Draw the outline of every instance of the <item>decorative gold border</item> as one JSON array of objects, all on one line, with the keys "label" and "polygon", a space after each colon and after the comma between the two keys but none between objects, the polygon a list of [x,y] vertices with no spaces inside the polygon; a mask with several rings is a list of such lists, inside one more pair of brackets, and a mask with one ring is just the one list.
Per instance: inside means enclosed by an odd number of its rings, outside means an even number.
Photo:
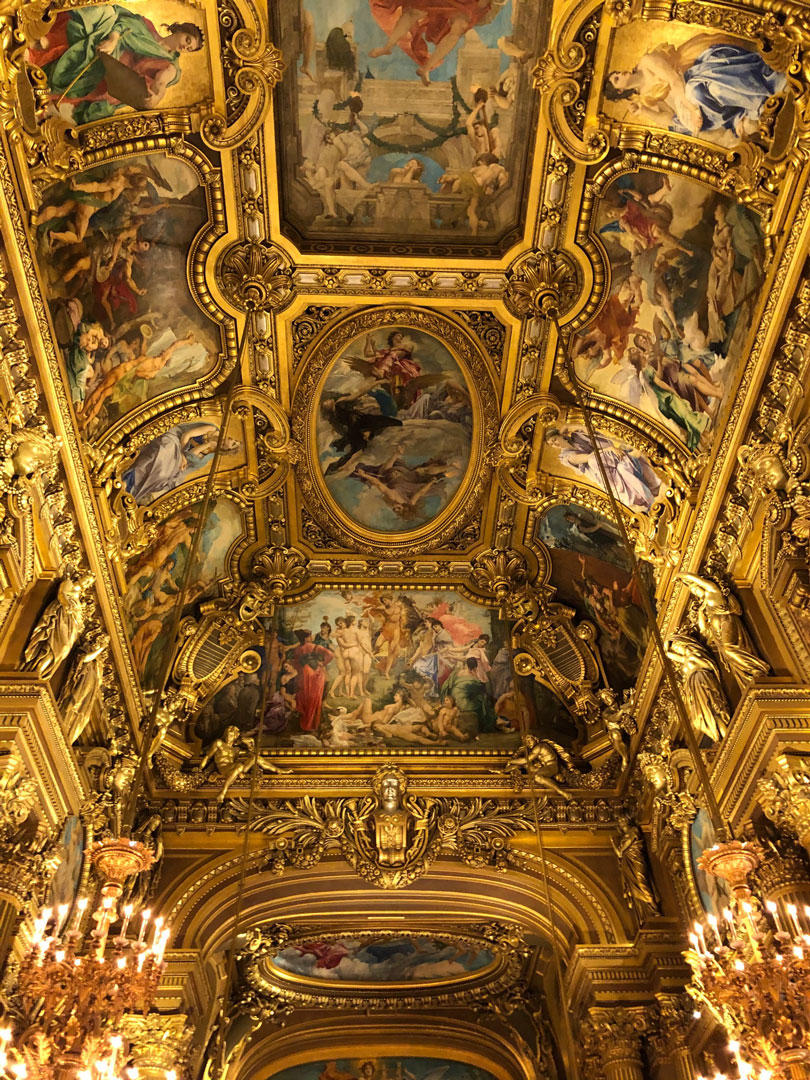
[{"label": "decorative gold border", "polygon": [[[464,323],[442,311],[407,305],[392,305],[352,311],[325,325],[303,357],[293,400],[293,437],[306,448],[305,460],[296,465],[296,473],[304,500],[321,526],[345,545],[366,552],[397,554],[413,554],[438,546],[459,531],[476,510],[488,483],[492,468],[485,456],[485,450],[497,436],[498,406],[495,385],[487,359],[478,341]],[[386,541],[383,534],[366,529],[351,520],[333,501],[327,490],[317,463],[316,422],[323,384],[338,355],[352,339],[383,326],[399,325],[435,335],[442,341],[458,364],[467,382],[473,409],[473,436],[469,463],[462,483],[450,502],[434,520],[416,530],[396,534],[394,540]]]},{"label": "decorative gold border", "polygon": [[[481,926],[448,926],[409,923],[406,928],[372,930],[368,928],[325,931],[320,926],[270,927],[270,938],[265,948],[259,945],[258,952],[245,954],[245,979],[259,995],[283,1000],[302,1007],[387,1008],[395,1002],[397,1007],[414,1008],[444,1004],[460,1005],[495,996],[515,988],[519,982],[527,950],[517,930],[512,931],[513,940],[507,944],[508,928],[495,926],[486,937]],[[395,939],[427,937],[493,954],[493,960],[484,967],[471,973],[436,980],[405,983],[311,980],[272,965],[272,954],[287,947],[313,940],[335,941],[346,938],[374,941],[382,939]],[[279,928],[289,933],[274,933]]]}]

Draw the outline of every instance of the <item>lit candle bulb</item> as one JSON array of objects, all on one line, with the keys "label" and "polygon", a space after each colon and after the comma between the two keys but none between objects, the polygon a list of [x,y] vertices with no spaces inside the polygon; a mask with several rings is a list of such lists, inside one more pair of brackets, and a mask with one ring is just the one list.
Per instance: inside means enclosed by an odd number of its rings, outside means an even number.
[{"label": "lit candle bulb", "polygon": [[766,909],[772,917],[778,933],[784,933],[783,929],[779,919],[778,908],[777,904],[773,901],[767,901],[765,905]]},{"label": "lit candle bulb", "polygon": [[153,952],[159,940],[164,920],[162,916],[155,919],[154,926],[154,933],[152,943]]},{"label": "lit candle bulb", "polygon": [[800,938],[802,933],[797,917],[797,906],[794,904],[787,904],[786,907],[787,912],[796,937]]},{"label": "lit candle bulb", "polygon": [[125,957],[119,957],[116,962],[117,966],[120,970],[124,970],[127,965],[127,961]]},{"label": "lit candle bulb", "polygon": [[792,950],[794,956],[799,960],[803,960],[804,956],[804,950],[798,946],[794,946]]},{"label": "lit candle bulb", "polygon": [[695,921],[694,926],[695,933],[699,944],[699,951],[702,953],[709,953],[706,948],[703,927],[699,921]]},{"label": "lit candle bulb", "polygon": [[82,897],[77,903],[72,922],[71,929],[71,933],[78,933],[86,910],[88,906],[88,900],[86,897]]},{"label": "lit candle bulb", "polygon": [[716,938],[719,946],[722,946],[722,940],[719,933],[717,917],[712,913],[707,914],[707,920],[712,932]]},{"label": "lit candle bulb", "polygon": [[139,945],[143,943],[146,931],[147,924],[149,921],[151,914],[151,910],[147,909],[142,912],[142,918],[138,941]]},{"label": "lit candle bulb", "polygon": [[723,909],[723,916],[729,927],[731,944],[736,947],[739,943],[733,914],[730,908],[727,907]]},{"label": "lit candle bulb", "polygon": [[147,953],[144,951],[138,955],[137,962],[137,970],[139,973],[142,972]]},{"label": "lit candle bulb", "polygon": [[133,904],[128,904],[124,906],[123,911],[124,918],[121,930],[120,937],[125,940],[128,927],[133,911]]},{"label": "lit candle bulb", "polygon": [[736,970],[741,971],[745,971],[745,966],[744,962],[738,959],[734,964]]}]

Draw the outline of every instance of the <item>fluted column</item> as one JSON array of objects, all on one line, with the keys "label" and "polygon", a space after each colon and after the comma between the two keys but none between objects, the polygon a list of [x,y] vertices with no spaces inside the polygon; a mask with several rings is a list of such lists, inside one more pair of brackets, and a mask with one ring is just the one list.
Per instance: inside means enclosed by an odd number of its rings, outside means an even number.
[{"label": "fluted column", "polygon": [[175,1072],[179,1077],[185,1069],[193,1030],[187,1024],[187,1016],[183,1014],[153,1014],[146,1015],[127,1014],[122,1021],[122,1031],[129,1042],[133,1064],[139,1071],[139,1080],[166,1080],[168,1073]]},{"label": "fluted column", "polygon": [[586,1080],[596,1080],[601,1076],[606,1080],[644,1080],[642,1060],[642,1036],[648,1029],[648,1012],[644,1007],[610,1008],[595,1007],[590,1009],[582,1027],[582,1038],[584,1054],[584,1069]]}]

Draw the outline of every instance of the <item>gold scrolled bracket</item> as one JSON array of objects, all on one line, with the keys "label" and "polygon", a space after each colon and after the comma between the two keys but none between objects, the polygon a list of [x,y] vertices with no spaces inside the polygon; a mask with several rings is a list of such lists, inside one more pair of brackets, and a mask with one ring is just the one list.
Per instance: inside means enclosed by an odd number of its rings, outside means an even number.
[{"label": "gold scrolled bracket", "polygon": [[233,89],[237,99],[248,98],[247,106],[241,101],[235,122],[230,116],[214,112],[203,120],[200,131],[203,141],[211,148],[217,150],[233,150],[249,139],[265,118],[270,102],[273,89],[282,79],[286,67],[280,50],[264,39],[262,31],[241,27],[224,43],[222,57],[223,67],[232,73]]},{"label": "gold scrolled bracket", "polygon": [[[551,395],[535,394],[519,402],[511,409],[502,422],[498,442],[498,462],[496,474],[499,483],[505,492],[519,504],[537,507],[545,496],[528,478],[527,456],[531,455],[533,438],[537,424],[544,427],[559,420],[562,411],[559,404]],[[527,428],[531,421],[535,421],[530,433]]]},{"label": "gold scrolled bracket", "polygon": [[560,41],[540,57],[532,73],[533,87],[540,91],[542,115],[549,129],[565,154],[576,161],[587,164],[594,164],[605,158],[610,148],[608,136],[597,126],[589,123],[580,133],[571,125],[568,112],[587,92],[584,82],[587,54],[582,44],[577,41]]}]

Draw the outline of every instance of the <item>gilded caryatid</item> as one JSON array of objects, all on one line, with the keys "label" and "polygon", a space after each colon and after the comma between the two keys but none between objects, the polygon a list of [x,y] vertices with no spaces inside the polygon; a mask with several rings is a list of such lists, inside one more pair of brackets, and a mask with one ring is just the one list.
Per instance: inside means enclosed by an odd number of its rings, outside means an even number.
[{"label": "gilded caryatid", "polygon": [[380,807],[374,814],[378,863],[382,866],[400,866],[405,863],[408,846],[408,836],[411,814],[401,808],[402,785],[398,775],[394,772],[382,776],[379,785]]},{"label": "gilded caryatid", "polygon": [[81,577],[66,576],[60,583],[56,597],[45,609],[30,636],[24,652],[25,668],[36,671],[41,678],[49,678],[70,653],[84,628],[86,616],[86,602],[84,594],[93,582],[93,576],[89,574]]},{"label": "gilded caryatid", "polygon": [[86,633],[80,645],[78,654],[74,663],[62,698],[63,706],[63,719],[67,732],[68,743],[75,743],[89,722],[94,701],[101,684],[104,665],[110,640],[108,635],[97,626]]},{"label": "gilded caryatid", "polygon": [[665,651],[678,673],[692,725],[698,735],[706,735],[713,743],[724,737],[730,720],[728,705],[721,686],[719,670],[708,650],[698,640],[687,634],[680,633],[671,636],[665,644]]},{"label": "gilded caryatid", "polygon": [[698,602],[698,630],[716,654],[721,664],[734,678],[742,689],[754,678],[769,673],[769,665],[758,656],[752,640],[741,618],[742,609],[736,598],[730,594],[726,595],[716,582],[693,574],[684,573],[680,576]]},{"label": "gilded caryatid", "polygon": [[617,832],[611,841],[618,860],[621,875],[623,896],[628,905],[635,912],[640,923],[646,918],[660,913],[660,906],[656,890],[649,871],[643,838],[640,830],[625,812],[617,817]]}]

